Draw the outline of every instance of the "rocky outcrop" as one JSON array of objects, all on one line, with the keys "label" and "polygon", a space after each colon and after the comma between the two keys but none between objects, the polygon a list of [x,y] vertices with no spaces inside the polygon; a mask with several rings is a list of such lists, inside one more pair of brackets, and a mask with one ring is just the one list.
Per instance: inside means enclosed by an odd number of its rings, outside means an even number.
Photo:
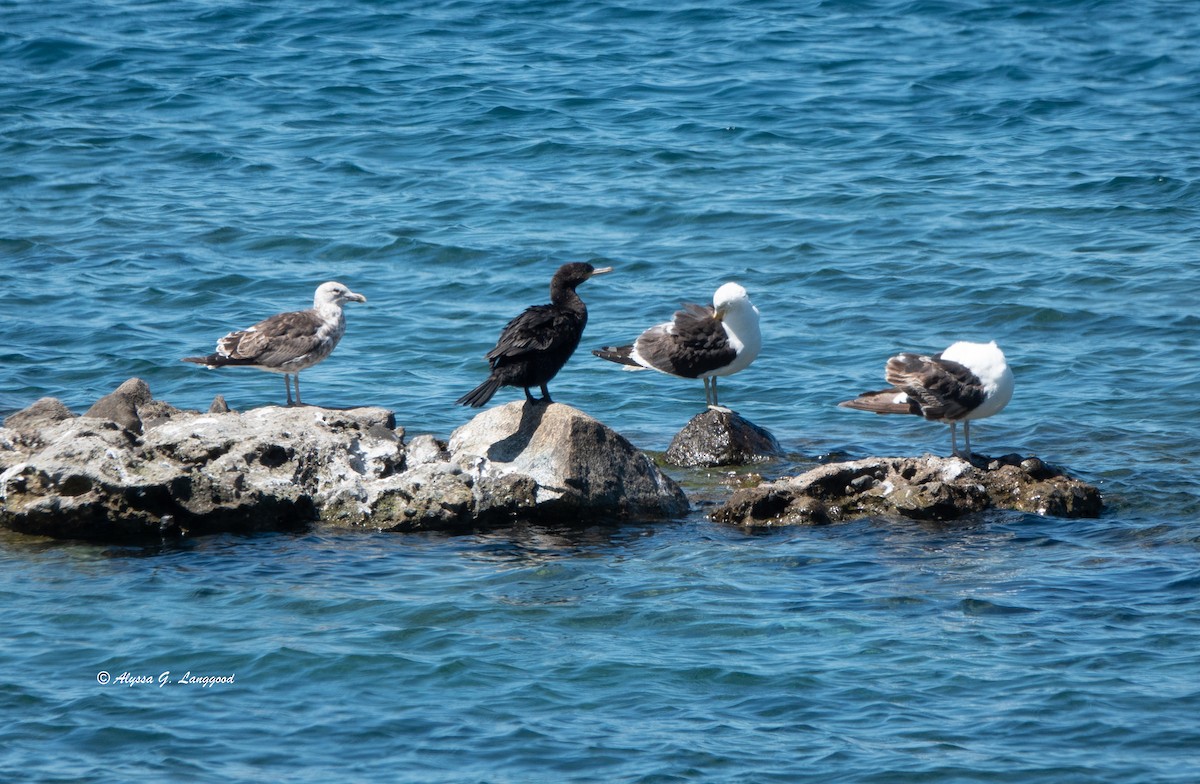
[{"label": "rocky outcrop", "polygon": [[[407,439],[390,411],[379,408],[266,407],[237,414],[217,400],[208,412],[183,411],[153,398],[144,382],[133,378],[78,417],[55,399],[45,398],[6,419],[0,431],[0,528],[62,538],[115,541],[214,533],[302,529],[315,524],[349,529],[462,531],[528,521],[568,525],[681,516],[690,506],[681,489],[628,441],[593,418],[565,405],[512,403],[482,412],[443,443],[428,434]],[[748,526],[830,523],[868,517],[948,520],[993,508],[1064,517],[1097,516],[1102,508],[1099,490],[1033,458],[921,458],[878,458],[819,466],[799,476],[737,488],[711,515],[715,521]],[[713,411],[700,415],[719,433],[740,427],[736,413]]]},{"label": "rocky outcrop", "polygon": [[536,485],[534,504],[551,517],[581,517],[590,519],[676,516],[688,511],[688,503],[681,489],[626,439],[589,416],[562,404],[534,405],[512,403],[486,411],[453,433],[448,444],[454,461],[485,478],[496,480],[512,477],[529,477]]},{"label": "rocky outcrop", "polygon": [[[147,401],[144,418],[130,419],[127,407],[115,408],[129,426],[91,415],[65,420],[39,431],[29,449],[0,436],[0,449],[12,445],[1,462],[5,469],[0,477],[0,524],[13,530],[62,538],[117,541],[165,535],[300,529],[317,520],[326,504],[360,492],[362,483],[398,470],[403,464],[402,431],[395,431],[390,412],[380,409],[328,410],[311,408],[264,408],[240,414],[211,415],[185,411],[165,417]],[[154,423],[140,435],[130,427],[143,428],[146,421]]]},{"label": "rocky outcrop", "polygon": [[564,405],[532,406],[516,403],[487,411],[453,435],[450,447],[425,434],[407,443],[391,412],[378,408],[332,410],[314,407],[268,407],[235,414],[216,401],[209,412],[182,411],[153,398],[144,382],[133,378],[78,417],[51,398],[9,417],[0,431],[0,526],[25,533],[104,541],[218,532],[298,529],[314,524],[377,530],[462,530],[524,520],[549,520],[566,525],[600,519],[665,517],[685,513],[688,504],[679,488],[624,439],[594,419]]},{"label": "rocky outcrop", "polygon": [[706,467],[746,465],[771,459],[783,453],[780,445],[770,432],[750,422],[735,412],[721,408],[710,408],[694,416],[673,439],[665,455],[666,463],[683,467]]},{"label": "rocky outcrop", "polygon": [[877,458],[823,465],[797,476],[736,491],[728,501],[710,515],[715,521],[748,526],[760,526],[835,523],[866,517],[898,517],[923,520],[949,520],[993,508],[1062,517],[1098,517],[1102,504],[1098,489],[1045,464],[1036,457],[1024,458],[1014,455],[994,460],[975,456],[974,464],[958,458],[941,458],[928,455],[916,458]]}]

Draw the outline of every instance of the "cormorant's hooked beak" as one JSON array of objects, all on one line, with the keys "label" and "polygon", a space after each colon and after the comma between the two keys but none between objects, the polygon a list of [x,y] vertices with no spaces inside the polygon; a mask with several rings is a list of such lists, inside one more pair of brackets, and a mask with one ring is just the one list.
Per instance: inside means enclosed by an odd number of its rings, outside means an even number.
[{"label": "cormorant's hooked beak", "polygon": [[612,272],[614,268],[610,266],[608,267],[598,268],[594,269],[590,276],[591,277]]}]

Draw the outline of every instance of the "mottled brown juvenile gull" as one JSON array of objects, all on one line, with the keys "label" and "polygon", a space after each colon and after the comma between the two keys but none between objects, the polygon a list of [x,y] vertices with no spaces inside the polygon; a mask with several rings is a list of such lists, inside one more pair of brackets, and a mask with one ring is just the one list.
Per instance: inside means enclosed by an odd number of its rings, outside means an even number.
[{"label": "mottled brown juvenile gull", "polygon": [[717,377],[731,375],[747,368],[757,356],[762,345],[758,309],[752,304],[744,287],[731,281],[721,286],[714,294],[712,306],[685,303],[683,309],[674,314],[673,320],[647,329],[632,344],[592,350],[596,356],[624,365],[629,370],[653,369],[666,374],[689,379],[704,379],[706,402],[710,407],[719,408],[717,392]]},{"label": "mottled brown juvenile gull", "polygon": [[[592,277],[613,271],[611,267],[599,268],[584,262],[563,264],[556,272],[551,282],[551,304],[531,306],[509,322],[502,330],[496,346],[485,356],[491,367],[491,374],[482,384],[457,400],[458,404],[477,408],[486,405],[501,386],[522,387],[529,403],[552,402],[546,385],[559,371],[577,348],[588,318],[586,305],[576,293],[576,287]],[[540,400],[534,399],[529,389],[539,385],[542,395]]]},{"label": "mottled brown juvenile gull", "polygon": [[[864,393],[856,398],[838,404],[843,407],[883,414],[910,414],[949,424],[951,430],[952,454],[969,460],[971,453],[969,434],[970,421],[998,414],[1011,399],[1014,386],[1013,375],[1002,352],[994,341],[986,344],[959,341],[933,356],[903,353],[888,359],[885,370],[885,378],[892,388]],[[964,425],[965,452],[958,452],[955,426],[960,420]]]},{"label": "mottled brown juvenile gull", "polygon": [[207,356],[185,357],[182,361],[201,364],[210,369],[228,366],[250,367],[269,372],[284,374],[288,406],[293,405],[290,378],[295,378],[295,405],[301,405],[299,373],[325,359],[335,348],[345,332],[346,324],[342,307],[345,302],[366,302],[366,296],[352,292],[343,284],[330,281],[317,288],[312,309],[276,314],[245,329],[231,332],[218,340],[216,352]]}]

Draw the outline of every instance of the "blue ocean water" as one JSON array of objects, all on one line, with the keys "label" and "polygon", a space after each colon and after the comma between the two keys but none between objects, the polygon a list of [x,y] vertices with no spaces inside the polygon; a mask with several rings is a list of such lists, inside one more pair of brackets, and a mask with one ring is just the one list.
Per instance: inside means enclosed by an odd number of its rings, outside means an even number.
[{"label": "blue ocean water", "polygon": [[[584,347],[623,341],[730,279],[745,285],[763,314],[764,352],[749,370],[722,383],[722,401],[775,433],[791,454],[760,471],[783,476],[823,459],[949,451],[946,428],[836,409],[837,400],[880,384],[884,359],[901,348],[936,352],[956,339],[998,340],[1017,374],[1013,403],[972,430],[977,452],[1037,454],[1100,486],[1108,505],[1101,519],[1073,521],[1000,512],[951,526],[879,521],[749,534],[709,523],[703,506],[682,520],[577,531],[533,527],[462,537],[312,534],[206,538],[164,548],[96,547],[0,534],[0,778],[13,781],[702,782],[1193,782],[1200,767],[1200,432],[1200,239],[1200,7],[1183,1],[769,0],[718,4],[611,0],[398,2],[17,1],[0,6],[0,415],[52,394],[79,411],[132,375],[177,406],[203,408],[220,393],[237,409],[282,402],[279,378],[252,372],[206,372],[177,358],[209,349],[217,336],[274,312],[307,306],[317,283],[336,278],[370,299],[348,307],[349,332],[330,360],[304,374],[306,403],[390,406],[409,433],[448,434],[472,415],[452,402],[484,377],[484,355],[508,317],[546,298],[550,274],[564,260],[599,260],[617,271],[580,289],[592,312]],[[551,385],[552,392],[655,452],[703,405],[702,385],[651,374],[627,374],[581,351]],[[720,476],[677,471],[685,485],[710,487]]]}]

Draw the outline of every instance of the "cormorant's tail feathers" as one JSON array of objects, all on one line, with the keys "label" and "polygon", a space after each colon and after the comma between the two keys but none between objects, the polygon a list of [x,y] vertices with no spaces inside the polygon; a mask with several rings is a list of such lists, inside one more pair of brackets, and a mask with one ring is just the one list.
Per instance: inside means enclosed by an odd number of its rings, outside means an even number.
[{"label": "cormorant's tail feathers", "polygon": [[472,391],[457,400],[456,404],[463,405],[475,408],[480,408],[487,404],[503,384],[496,376],[491,376]]}]

